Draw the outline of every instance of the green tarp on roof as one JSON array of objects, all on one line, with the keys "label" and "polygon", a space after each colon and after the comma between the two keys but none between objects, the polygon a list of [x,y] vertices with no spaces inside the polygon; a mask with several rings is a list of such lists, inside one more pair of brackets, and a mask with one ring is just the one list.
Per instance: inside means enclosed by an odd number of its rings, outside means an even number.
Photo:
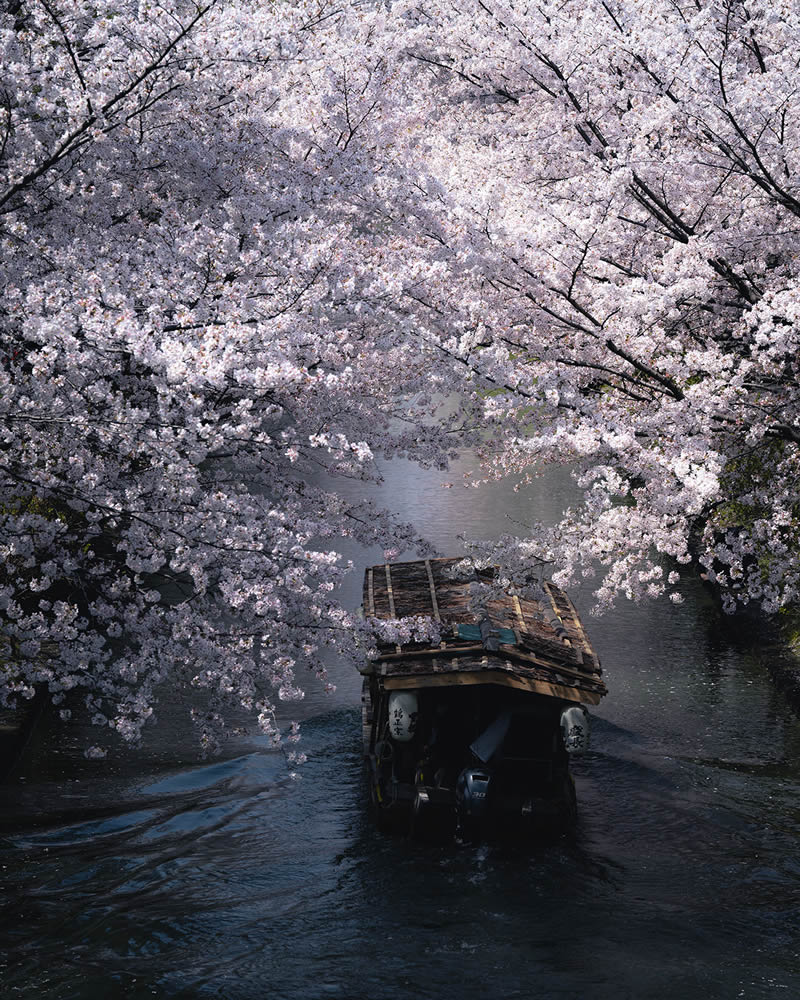
[{"label": "green tarp on roof", "polygon": [[[459,624],[456,628],[456,633],[459,638],[471,641],[482,641],[481,631],[479,625],[465,624]],[[500,643],[515,645],[517,640],[513,630],[506,628],[499,628],[491,630],[497,637]]]}]

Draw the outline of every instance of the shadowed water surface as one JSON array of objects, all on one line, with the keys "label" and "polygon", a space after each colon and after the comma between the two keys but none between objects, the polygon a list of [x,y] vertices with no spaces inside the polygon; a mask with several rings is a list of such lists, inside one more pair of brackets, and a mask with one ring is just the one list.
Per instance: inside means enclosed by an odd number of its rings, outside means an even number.
[{"label": "shadowed water surface", "polygon": [[[758,636],[732,638],[701,588],[687,584],[685,605],[626,606],[587,624],[603,661],[610,694],[593,713],[593,750],[575,768],[581,819],[575,836],[550,846],[427,846],[377,835],[363,807],[357,672],[340,665],[333,699],[312,691],[303,706],[306,764],[292,781],[283,758],[252,736],[230,746],[231,759],[200,764],[174,705],[166,707],[147,747],[102,765],[81,759],[88,732],[51,725],[37,734],[19,771],[2,790],[0,944],[3,996],[52,998],[150,997],[309,998],[615,998],[764,998],[800,996],[800,740],[796,721],[764,676]],[[470,490],[440,491],[434,472],[410,478],[403,463],[392,464],[383,498],[432,534],[444,551],[454,551],[459,529],[486,536],[507,530],[502,511],[553,518],[572,495],[567,475],[558,470],[520,495],[501,483],[489,496]],[[589,608],[588,592],[575,591],[580,608]],[[355,578],[348,599],[357,604],[360,580]],[[360,553],[360,567],[381,556]]]}]

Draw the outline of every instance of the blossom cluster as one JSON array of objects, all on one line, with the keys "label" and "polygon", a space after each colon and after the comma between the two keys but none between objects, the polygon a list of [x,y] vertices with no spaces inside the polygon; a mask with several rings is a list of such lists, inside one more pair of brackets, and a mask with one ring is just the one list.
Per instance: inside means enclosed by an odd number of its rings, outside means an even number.
[{"label": "blossom cluster", "polygon": [[[203,745],[215,747],[229,706],[254,712],[266,734],[280,743],[275,704],[299,697],[307,675],[324,682],[330,653],[352,660],[373,646],[374,632],[332,596],[348,567],[336,551],[344,536],[395,553],[429,551],[413,530],[336,483],[378,478],[374,457],[401,457],[442,470],[461,449],[474,448],[486,476],[535,476],[544,463],[570,462],[584,499],[553,529],[531,524],[528,536],[472,547],[477,560],[500,562],[506,580],[527,586],[546,569],[561,582],[596,574],[598,601],[680,594],[681,567],[699,563],[730,605],[756,599],[773,611],[798,596],[798,253],[800,117],[795,82],[800,16],[791,4],[586,0],[514,4],[402,0],[389,6],[311,2],[54,0],[7,5],[0,14],[0,294],[0,698],[12,705],[44,686],[57,704],[82,696],[97,723],[129,741],[139,737],[165,684],[190,690]],[[387,626],[380,640],[421,637],[431,622]]]}]

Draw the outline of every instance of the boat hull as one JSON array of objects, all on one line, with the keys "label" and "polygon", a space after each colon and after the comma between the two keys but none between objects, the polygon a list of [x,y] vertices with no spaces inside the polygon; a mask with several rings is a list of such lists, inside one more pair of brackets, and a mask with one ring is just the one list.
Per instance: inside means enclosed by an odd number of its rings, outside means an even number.
[{"label": "boat hull", "polygon": [[488,684],[466,688],[422,688],[415,692],[416,716],[411,733],[406,725],[397,739],[392,734],[392,721],[398,710],[396,700],[376,682],[365,681],[362,713],[364,753],[373,813],[380,829],[427,839],[494,839],[500,837],[551,837],[563,834],[574,826],[577,814],[575,791],[560,721],[566,702]]}]

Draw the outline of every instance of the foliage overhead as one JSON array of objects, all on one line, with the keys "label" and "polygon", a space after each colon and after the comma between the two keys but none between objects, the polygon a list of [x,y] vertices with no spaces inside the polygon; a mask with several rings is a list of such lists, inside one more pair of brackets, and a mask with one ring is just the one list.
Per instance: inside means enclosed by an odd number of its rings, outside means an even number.
[{"label": "foliage overhead", "polygon": [[676,593],[680,565],[698,561],[729,603],[759,599],[769,612],[796,599],[798,583],[798,259],[800,128],[797,88],[798,13],[790,3],[580,0],[504,5],[487,0],[342,6],[306,0],[6,0],[0,8],[0,284],[0,608],[3,618],[0,688],[11,702],[45,682],[57,702],[80,688],[100,722],[135,740],[167,682],[207,693],[197,719],[205,745],[213,746],[227,704],[252,709],[277,740],[273,699],[298,696],[298,675],[310,669],[324,679],[323,652],[361,656],[370,634],[330,596],[345,570],[331,541],[346,535],[392,552],[425,549],[410,527],[335,490],[337,477],[375,478],[373,455],[401,455],[442,469],[458,448],[476,447],[488,475],[535,475],[543,462],[571,462],[586,497],[557,527],[474,549],[518,578],[540,556],[556,561],[558,582],[599,571],[598,601]]}]

